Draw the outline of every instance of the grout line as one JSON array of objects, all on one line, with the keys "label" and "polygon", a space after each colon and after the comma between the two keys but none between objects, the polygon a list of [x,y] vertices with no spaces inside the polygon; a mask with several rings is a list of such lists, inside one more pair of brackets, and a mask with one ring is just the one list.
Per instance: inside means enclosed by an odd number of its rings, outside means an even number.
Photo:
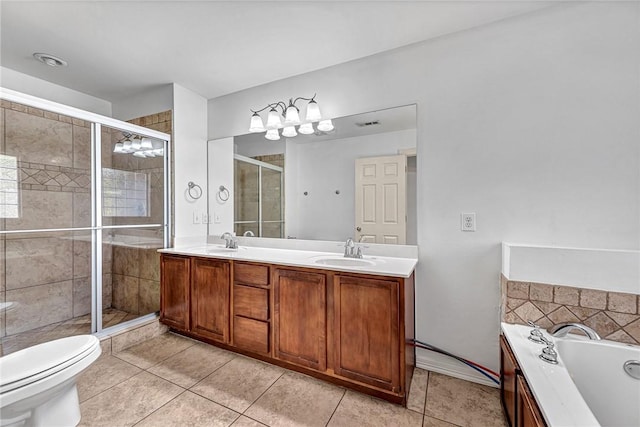
[{"label": "grout line", "polygon": [[338,403],[334,409],[331,415],[325,424],[325,426],[329,426],[328,425],[336,412],[342,401],[346,395],[347,390],[343,388],[343,393]]},{"label": "grout line", "polygon": [[242,413],[244,416],[244,413],[252,407],[265,393],[272,388],[275,383],[286,373],[286,370],[280,374],[260,395],[249,404],[249,405]]},{"label": "grout line", "polygon": [[180,396],[187,392],[187,390],[183,388],[183,391],[173,398],[171,399],[167,402],[154,410],[150,413],[134,423],[131,427],[136,426],[156,412],[176,399]]}]

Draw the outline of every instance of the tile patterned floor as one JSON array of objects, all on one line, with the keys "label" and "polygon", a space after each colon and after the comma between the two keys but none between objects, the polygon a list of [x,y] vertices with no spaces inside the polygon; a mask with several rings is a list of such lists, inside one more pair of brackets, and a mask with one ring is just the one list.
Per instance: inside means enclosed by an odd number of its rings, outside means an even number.
[{"label": "tile patterned floor", "polygon": [[[61,338],[77,335],[91,333],[91,315],[89,314],[65,321],[45,326],[13,335],[3,337],[0,342],[3,356],[31,346]],[[134,315],[127,312],[111,308],[108,308],[103,310],[103,328],[107,328],[126,321],[139,317],[139,315]]]},{"label": "tile patterned floor", "polygon": [[372,426],[461,427],[506,426],[500,406],[498,390],[416,368],[407,409],[303,375],[176,335],[167,333],[134,346],[113,355],[103,355],[80,377],[78,385],[82,417],[81,426],[100,427],[137,426],[141,427],[188,426],[231,426],[236,427],[281,426]]}]

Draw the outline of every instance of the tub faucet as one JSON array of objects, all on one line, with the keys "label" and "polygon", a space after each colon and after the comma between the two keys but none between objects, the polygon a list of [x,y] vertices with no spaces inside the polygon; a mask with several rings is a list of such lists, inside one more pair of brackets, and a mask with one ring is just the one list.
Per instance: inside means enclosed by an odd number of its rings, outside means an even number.
[{"label": "tub faucet", "polygon": [[225,247],[231,249],[238,249],[237,240],[230,232],[226,232],[222,234],[220,238],[225,240]]},{"label": "tub faucet", "polygon": [[552,336],[557,337],[563,337],[567,335],[567,333],[574,330],[578,330],[582,332],[591,340],[600,340],[601,338],[595,331],[587,326],[581,324],[575,323],[560,323],[549,328],[548,331]]}]

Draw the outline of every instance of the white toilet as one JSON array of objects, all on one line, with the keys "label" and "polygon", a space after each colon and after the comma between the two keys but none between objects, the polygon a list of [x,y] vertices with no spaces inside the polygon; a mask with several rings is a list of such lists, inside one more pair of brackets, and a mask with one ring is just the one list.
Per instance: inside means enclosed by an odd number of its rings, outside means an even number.
[{"label": "white toilet", "polygon": [[75,426],[79,423],[81,416],[76,384],[77,376],[94,362],[101,353],[100,341],[93,335],[80,335],[60,339],[33,346],[0,358],[0,426],[42,427]]}]

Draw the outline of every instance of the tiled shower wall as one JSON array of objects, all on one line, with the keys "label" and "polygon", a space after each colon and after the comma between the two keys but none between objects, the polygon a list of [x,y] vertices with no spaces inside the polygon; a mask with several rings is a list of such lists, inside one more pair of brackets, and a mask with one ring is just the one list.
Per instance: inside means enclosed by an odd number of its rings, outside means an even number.
[{"label": "tiled shower wall", "polygon": [[[117,309],[140,315],[151,313],[159,310],[160,296],[160,259],[157,249],[163,246],[160,242],[157,247],[149,248],[139,248],[121,245],[113,245],[113,291],[112,306]],[[150,185],[150,217],[135,218],[130,217],[126,218],[127,224],[147,224],[152,223],[161,224],[163,220],[164,175],[163,158],[145,159],[141,160],[130,155],[118,155],[113,157],[113,166],[117,169],[145,173],[149,177]],[[171,111],[164,112],[134,119],[128,122],[170,134],[172,130],[172,118]],[[133,231],[137,236],[156,238],[161,239],[162,235],[155,231],[140,229]],[[132,233],[128,230],[119,233]],[[116,217],[115,221],[122,221]]]},{"label": "tiled shower wall", "polygon": [[[17,158],[20,208],[20,217],[2,219],[2,229],[11,230],[86,227],[91,225],[90,184],[91,136],[88,122],[2,100],[0,112],[0,153]],[[1,336],[15,334],[89,313],[91,296],[90,236],[88,232],[48,232],[0,235],[1,259],[7,262],[2,267],[1,300],[15,303],[15,308],[2,314]],[[103,293],[110,296],[110,271],[106,269]],[[105,259],[111,259],[110,248],[104,247]],[[110,306],[110,297],[105,300],[105,306]],[[103,138],[109,137],[105,131]]]},{"label": "tiled shower wall", "polygon": [[640,344],[640,295],[596,290],[565,286],[558,286],[547,284],[509,281],[502,275],[501,279],[502,311],[502,321],[509,323],[524,324],[530,320],[544,328],[563,322],[575,322],[584,324],[595,330],[602,337],[610,340],[633,344]]}]

